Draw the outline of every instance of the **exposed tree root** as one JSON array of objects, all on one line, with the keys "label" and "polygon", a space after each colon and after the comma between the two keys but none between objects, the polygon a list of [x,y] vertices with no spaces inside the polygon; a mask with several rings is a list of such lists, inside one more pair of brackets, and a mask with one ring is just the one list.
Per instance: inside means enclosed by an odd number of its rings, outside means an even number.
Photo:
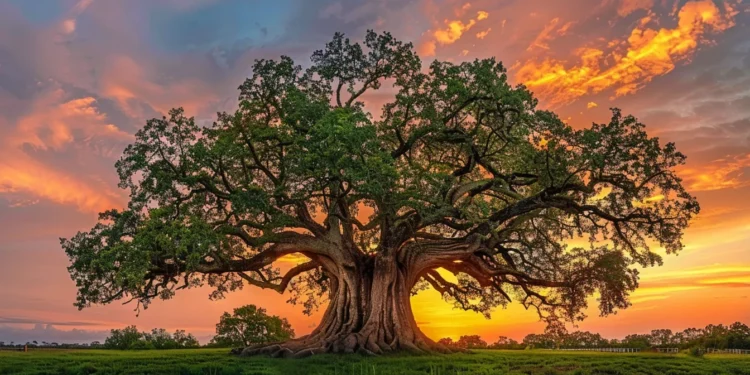
[{"label": "exposed tree root", "polygon": [[410,305],[410,291],[414,281],[414,276],[405,271],[409,267],[399,267],[393,258],[376,258],[373,262],[363,265],[358,269],[341,268],[332,283],[331,299],[320,325],[309,335],[285,342],[257,345],[234,351],[242,356],[267,355],[274,357],[303,357],[324,353],[359,353],[365,355],[378,355],[395,352],[408,352],[419,354],[440,352],[447,353],[454,351],[435,342],[423,334],[416,324]]},{"label": "exposed tree root", "polygon": [[456,351],[452,349],[428,339],[407,340],[399,337],[390,342],[380,340],[371,335],[365,336],[358,333],[353,333],[346,335],[315,339],[310,336],[284,342],[258,345],[245,348],[235,349],[231,352],[244,356],[265,355],[278,358],[301,358],[323,353],[355,353],[372,356],[396,352],[408,352],[416,354],[443,353],[451,353]]}]

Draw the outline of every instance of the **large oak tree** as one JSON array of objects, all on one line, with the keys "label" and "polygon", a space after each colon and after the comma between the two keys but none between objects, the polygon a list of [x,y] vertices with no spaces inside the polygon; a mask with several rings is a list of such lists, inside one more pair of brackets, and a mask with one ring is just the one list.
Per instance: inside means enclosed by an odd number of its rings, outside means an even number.
[{"label": "large oak tree", "polygon": [[[552,325],[581,319],[593,295],[604,315],[629,306],[628,296],[638,285],[637,265],[645,267],[662,263],[655,246],[674,253],[682,248],[682,234],[699,207],[674,172],[686,159],[671,143],[661,144],[634,118],[613,110],[610,122],[575,131],[551,112],[537,109],[537,101],[523,85],[510,86],[503,66],[492,58],[459,64],[435,61],[425,71],[411,45],[395,40],[390,34],[369,32],[361,45],[338,34],[320,51],[314,52],[309,69],[303,69],[288,58],[256,61],[252,76],[240,86],[239,105],[235,113],[220,113],[212,126],[200,127],[180,109],[172,110],[166,118],[149,120],[116,164],[122,187],[131,191],[127,209],[103,212],[96,227],[61,242],[72,263],[69,270],[78,287],[77,307],[130,299],[145,307],[155,298],[168,299],[181,289],[210,285],[215,299],[246,284],[291,293],[290,302],[303,303],[307,311],[327,303],[321,323],[310,335],[283,343],[245,349],[244,354],[306,355],[324,352],[378,353],[399,350],[428,351],[444,348],[426,337],[416,325],[408,298],[429,285],[458,307],[487,314],[494,308],[517,300]],[[371,114],[364,105],[383,84],[395,92],[379,113]],[[294,254],[307,260],[295,266],[278,268],[279,259]]]}]

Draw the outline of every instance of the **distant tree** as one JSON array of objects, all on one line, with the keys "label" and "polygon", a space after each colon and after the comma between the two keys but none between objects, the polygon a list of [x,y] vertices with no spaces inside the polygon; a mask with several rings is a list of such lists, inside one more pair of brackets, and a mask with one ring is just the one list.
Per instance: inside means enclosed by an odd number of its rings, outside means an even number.
[{"label": "distant tree", "polygon": [[456,344],[457,347],[468,349],[478,349],[485,348],[489,345],[478,335],[465,335],[460,337]]},{"label": "distant tree", "polygon": [[[123,329],[112,329],[109,337],[105,340],[104,347],[109,349],[132,350],[161,349],[173,349],[196,348],[200,346],[197,340],[192,334],[188,334],[183,330],[178,330],[173,334],[168,333],[164,328],[156,328],[149,332],[139,332],[135,326],[129,326]],[[95,340],[92,345],[100,345]]]},{"label": "distant tree", "polygon": [[132,349],[139,345],[138,342],[143,340],[144,335],[134,325],[125,327],[124,329],[112,329],[109,337],[105,338],[104,346],[109,349],[118,349],[123,350]]},{"label": "distant tree", "polygon": [[556,342],[555,338],[548,334],[530,334],[525,336],[522,342],[526,347],[537,348],[542,348],[551,349],[556,347]]},{"label": "distant tree", "polygon": [[561,346],[569,348],[583,348],[600,347],[605,346],[609,343],[606,339],[602,338],[600,334],[583,331],[578,331],[568,334],[563,342]]},{"label": "distant tree", "polygon": [[195,348],[200,347],[198,340],[191,334],[186,333],[184,330],[177,330],[172,336],[177,348]]},{"label": "distant tree", "polygon": [[255,305],[247,305],[235,309],[231,315],[227,311],[220,317],[220,321],[216,326],[216,335],[212,340],[213,346],[236,347],[246,347],[255,344],[284,341],[294,338],[294,332],[288,321],[284,318],[267,315],[265,309],[256,307]]},{"label": "distant tree", "polygon": [[152,343],[153,347],[156,349],[172,349],[176,348],[176,343],[173,338],[172,335],[162,328],[158,328],[152,329],[151,333],[143,333],[143,339]]},{"label": "distant tree", "polygon": [[704,334],[704,330],[703,329],[695,328],[688,328],[684,330],[683,329],[682,334],[683,336],[686,340],[691,341],[700,339]]},{"label": "distant tree", "polygon": [[[729,326],[708,324],[704,329],[694,328],[688,328],[680,332],[673,333],[671,329],[656,329],[647,334],[630,334],[621,340],[617,339],[606,340],[600,334],[583,331],[567,332],[561,331],[527,335],[523,341],[523,345],[539,348],[575,348],[598,347],[626,347],[643,349],[658,347],[676,347],[684,349],[696,348],[701,349],[709,348],[720,349],[750,349],[750,326],[740,322],[735,322]],[[492,347],[501,348],[509,339],[502,337]]]},{"label": "distant tree", "polygon": [[675,345],[680,346],[684,345],[688,340],[686,338],[683,332],[674,332],[671,338],[671,344]]},{"label": "distant tree", "polygon": [[190,334],[185,335],[185,331],[179,330],[173,335],[169,333],[161,327],[160,329],[153,329],[151,333],[144,335],[144,339],[151,342],[155,349],[174,349],[199,346],[196,339]]},{"label": "distant tree", "polygon": [[632,334],[627,336],[621,341],[624,346],[635,348],[647,348],[651,347],[652,339],[650,335],[646,334]]},{"label": "distant tree", "polygon": [[500,349],[521,349],[525,347],[522,344],[515,340],[511,338],[504,336],[500,336],[497,341],[490,346],[491,348]]},{"label": "distant tree", "polygon": [[650,343],[652,346],[659,347],[668,346],[674,344],[673,339],[674,335],[671,329],[657,329],[651,331],[650,338]]},{"label": "distant tree", "polygon": [[438,340],[437,343],[448,347],[455,346],[456,344],[453,340],[453,339],[449,337],[445,337]]},{"label": "distant tree", "polygon": [[708,324],[703,330],[704,334],[703,341],[705,346],[707,347],[719,349],[725,349],[729,348],[728,337],[729,331],[728,327],[721,324],[716,325],[712,324]]},{"label": "distant tree", "polygon": [[[638,287],[638,267],[662,264],[654,245],[673,253],[683,249],[682,234],[699,210],[697,200],[687,192],[676,172],[686,159],[673,145],[647,135],[644,124],[614,108],[609,121],[577,130],[552,112],[538,108],[538,101],[524,85],[511,85],[504,66],[493,58],[457,63],[435,61],[424,67],[411,44],[396,40],[391,34],[368,32],[359,44],[339,34],[314,54],[307,70],[287,58],[255,61],[252,74],[241,86],[236,111],[218,114],[216,122],[204,128],[180,108],[144,124],[116,164],[121,187],[131,190],[127,209],[104,211],[94,228],[60,241],[71,262],[69,271],[78,286],[77,307],[82,308],[126,298],[144,307],[157,298],[170,299],[176,291],[205,284],[215,287],[214,298],[247,284],[280,292],[292,291],[290,301],[304,303],[308,313],[327,296],[329,302],[319,327],[306,337],[288,343],[250,349],[244,354],[306,355],[319,352],[381,352],[397,350],[428,351],[441,349],[418,328],[409,301],[415,285],[429,284],[455,306],[487,315],[495,308],[517,299],[548,323],[582,320],[595,293],[602,316],[629,307],[629,295]],[[385,84],[393,94],[381,108],[367,108],[363,99]],[[290,253],[306,257],[307,261],[282,273],[276,264]],[[579,238],[590,241],[586,246],[569,247],[564,244]],[[441,276],[439,269],[454,274],[456,281]]]}]

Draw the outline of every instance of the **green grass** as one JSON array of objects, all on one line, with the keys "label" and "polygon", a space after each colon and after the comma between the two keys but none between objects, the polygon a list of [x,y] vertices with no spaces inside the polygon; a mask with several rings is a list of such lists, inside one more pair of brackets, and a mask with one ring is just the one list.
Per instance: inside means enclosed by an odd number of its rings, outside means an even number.
[{"label": "green grass", "polygon": [[199,350],[147,351],[67,350],[41,350],[27,352],[0,352],[0,374],[185,374],[218,375],[236,374],[249,375],[301,374],[368,375],[410,374],[445,375],[472,374],[524,374],[545,375],[568,374],[655,374],[662,375],[745,374],[750,375],[750,356],[710,355],[703,358],[695,358],[682,355],[644,354],[581,353],[538,351],[494,351],[488,350],[449,355],[419,356],[398,355],[373,358],[356,355],[344,356],[331,355],[317,356],[299,360],[283,359],[272,359],[263,357],[239,358],[231,355],[224,349],[203,349]]}]

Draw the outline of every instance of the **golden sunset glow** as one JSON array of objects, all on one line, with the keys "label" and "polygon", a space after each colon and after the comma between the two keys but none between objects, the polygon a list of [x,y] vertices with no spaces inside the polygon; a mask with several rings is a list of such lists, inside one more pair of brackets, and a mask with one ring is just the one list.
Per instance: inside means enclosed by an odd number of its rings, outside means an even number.
[{"label": "golden sunset glow", "polygon": [[743,155],[729,156],[712,161],[705,167],[697,169],[686,168],[680,172],[688,182],[693,190],[699,191],[718,190],[729,188],[736,188],[745,186],[748,182],[744,178],[743,170],[750,167],[750,153]]},{"label": "golden sunset glow", "polygon": [[[100,211],[126,206],[129,192],[120,189],[114,164],[149,118],[161,118],[170,108],[181,107],[202,126],[210,125],[218,112],[236,110],[238,87],[250,74],[251,61],[288,55],[304,67],[310,66],[310,55],[339,30],[356,43],[367,29],[391,32],[397,39],[412,42],[426,72],[433,59],[457,64],[493,56],[506,67],[509,83],[527,86],[539,100],[538,109],[551,109],[576,130],[611,120],[611,107],[636,116],[661,143],[673,142],[688,160],[676,173],[701,205],[701,212],[685,233],[685,248],[675,256],[654,243],[651,249],[664,257],[664,266],[640,268],[640,286],[631,296],[632,307],[608,317],[599,317],[596,298],[590,299],[586,320],[577,327],[613,337],[660,328],[674,329],[750,320],[750,74],[750,2],[739,0],[659,1],[655,0],[475,1],[420,0],[412,2],[275,2],[259,13],[254,2],[168,1],[161,3],[84,0],[61,2],[61,9],[38,9],[23,2],[0,2],[0,285],[23,285],[23,289],[0,287],[0,317],[22,317],[30,322],[11,326],[0,322],[0,334],[30,331],[36,324],[52,324],[69,336],[136,324],[144,330],[154,327],[191,330],[205,343],[222,312],[249,303],[261,305],[271,313],[289,318],[298,336],[312,331],[326,306],[306,317],[302,306],[287,304],[290,295],[246,286],[228,294],[225,300],[209,301],[210,288],[187,288],[168,301],[156,301],[136,317],[132,305],[112,304],[79,311],[72,305],[77,291],[66,269],[69,263],[58,239],[92,227]],[[430,288],[411,298],[418,325],[432,339],[478,334],[491,343],[502,335],[517,339],[544,330],[536,314],[516,301],[494,311],[490,321],[479,314],[455,308]],[[396,94],[387,81],[379,90],[360,97],[376,120]],[[645,208],[657,206],[670,192],[654,192],[632,205]],[[613,189],[603,186],[588,202],[603,205]],[[294,254],[282,258],[282,270],[301,263],[308,258]],[[371,207],[361,207],[362,222],[372,213]],[[440,275],[455,282],[456,276],[441,268]],[[535,145],[544,150],[549,140],[543,139]],[[588,246],[584,239],[569,246]],[[242,23],[232,17],[242,13]]]}]

